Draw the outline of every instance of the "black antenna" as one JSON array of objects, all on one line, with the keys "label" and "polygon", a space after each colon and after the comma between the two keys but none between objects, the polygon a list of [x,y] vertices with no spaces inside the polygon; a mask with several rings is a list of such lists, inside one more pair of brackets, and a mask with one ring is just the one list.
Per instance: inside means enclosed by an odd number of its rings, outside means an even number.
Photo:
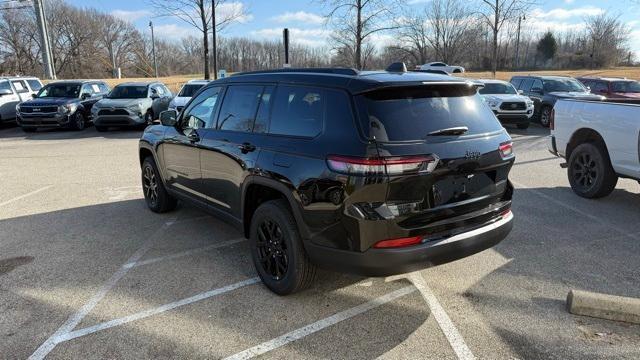
[{"label": "black antenna", "polygon": [[405,73],[407,72],[407,68],[404,62],[395,62],[388,66],[386,69],[387,72]]}]

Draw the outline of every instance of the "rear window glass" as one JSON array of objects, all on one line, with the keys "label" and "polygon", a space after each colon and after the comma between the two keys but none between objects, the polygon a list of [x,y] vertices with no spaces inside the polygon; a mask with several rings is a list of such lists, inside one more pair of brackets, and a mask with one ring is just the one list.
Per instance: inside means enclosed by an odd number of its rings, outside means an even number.
[{"label": "rear window glass", "polygon": [[313,137],[317,135],[322,131],[326,101],[326,90],[317,88],[293,86],[281,86],[277,88],[274,104],[274,108],[268,133],[275,134],[305,137]]},{"label": "rear window glass", "polygon": [[447,128],[465,126],[470,130],[466,135],[486,133],[500,130],[501,126],[491,111],[483,102],[480,96],[476,94],[476,88],[463,85],[440,85],[386,89],[375,91],[358,96],[358,101],[360,116],[365,136],[385,142],[425,140],[429,133]]}]

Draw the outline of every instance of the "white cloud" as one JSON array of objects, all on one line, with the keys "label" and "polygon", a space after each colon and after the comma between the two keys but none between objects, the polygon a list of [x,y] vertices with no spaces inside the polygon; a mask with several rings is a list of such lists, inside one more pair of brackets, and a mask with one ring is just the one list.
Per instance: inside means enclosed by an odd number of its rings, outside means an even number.
[{"label": "white cloud", "polygon": [[151,12],[147,10],[125,10],[118,9],[111,11],[111,15],[115,17],[129,22],[133,22],[139,19],[150,16]]},{"label": "white cloud", "polygon": [[564,3],[569,4],[575,3],[573,2],[576,0],[564,0]]},{"label": "white cloud", "polygon": [[271,20],[280,23],[289,23],[294,22],[310,24],[315,24],[315,25],[324,23],[325,19],[324,17],[316,14],[303,11],[296,12],[286,12],[280,15],[271,18]]},{"label": "white cloud", "polygon": [[216,15],[217,19],[223,19],[227,18],[236,14],[244,13],[245,14],[239,17],[234,20],[235,23],[247,23],[253,20],[253,15],[248,13],[247,7],[241,2],[226,2],[219,5],[216,9]]},{"label": "white cloud", "polygon": [[[327,44],[329,36],[331,32],[323,28],[302,29],[298,28],[289,28],[291,42],[311,46],[323,46]],[[265,39],[278,40],[282,39],[282,28],[266,28],[250,32],[253,36]]]},{"label": "white cloud", "polygon": [[175,24],[167,24],[155,25],[154,23],[154,33],[156,38],[169,41],[177,41],[182,39],[188,36],[192,36],[201,37],[202,33],[194,27],[188,26],[182,26]]},{"label": "white cloud", "polygon": [[546,12],[539,8],[532,10],[532,17],[539,18],[552,19],[556,19],[561,20],[578,17],[591,16],[598,15],[603,13],[606,11],[604,9],[592,6],[586,6],[582,7],[570,9],[560,8],[555,8]]}]

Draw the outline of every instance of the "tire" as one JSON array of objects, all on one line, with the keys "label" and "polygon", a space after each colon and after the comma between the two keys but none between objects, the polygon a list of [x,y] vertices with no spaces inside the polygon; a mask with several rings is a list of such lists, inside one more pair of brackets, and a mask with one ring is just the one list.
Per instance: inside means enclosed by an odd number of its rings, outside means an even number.
[{"label": "tire", "polygon": [[542,126],[548,128],[550,125],[552,107],[548,106],[543,106],[540,111],[539,117],[539,121]]},{"label": "tire", "polygon": [[310,261],[306,253],[293,216],[286,201],[282,200],[272,200],[261,204],[255,212],[251,220],[250,229],[250,247],[255,268],[266,287],[278,295],[288,295],[299,291],[309,286],[315,280],[317,269]]},{"label": "tire", "polygon": [[568,180],[574,192],[578,195],[585,198],[600,198],[609,195],[614,189],[618,181],[618,177],[613,169],[606,151],[602,146],[595,143],[586,143],[578,146],[572,151],[569,161],[568,168]]},{"label": "tire", "polygon": [[27,133],[33,133],[37,131],[37,128],[33,127],[22,127],[22,130]]},{"label": "tire", "polygon": [[145,123],[145,127],[149,125],[152,125],[154,120],[153,118],[154,116],[152,111],[150,110],[146,112],[144,117]]},{"label": "tire", "polygon": [[76,112],[73,116],[70,122],[70,128],[77,131],[80,131],[84,129],[86,125],[86,120],[84,116],[81,111],[76,111]]},{"label": "tire", "polygon": [[529,128],[530,125],[527,121],[527,123],[517,124],[517,128],[520,129],[524,130]]},{"label": "tire", "polygon": [[157,213],[162,213],[174,210],[177,204],[177,200],[167,193],[153,158],[150,156],[143,161],[141,177],[145,201],[150,210]]},{"label": "tire", "polygon": [[461,73],[463,72],[459,69],[454,69],[452,73]]},{"label": "tire", "polygon": [[105,132],[109,129],[107,127],[101,126],[96,125],[96,127],[95,125],[96,131],[101,132]]}]

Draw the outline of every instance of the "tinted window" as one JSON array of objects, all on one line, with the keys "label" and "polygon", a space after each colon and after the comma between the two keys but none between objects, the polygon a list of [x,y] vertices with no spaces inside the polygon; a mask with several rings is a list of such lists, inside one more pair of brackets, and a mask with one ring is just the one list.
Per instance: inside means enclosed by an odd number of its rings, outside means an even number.
[{"label": "tinted window", "polygon": [[586,89],[581,83],[574,79],[566,78],[568,79],[561,79],[545,80],[544,87],[545,92],[586,92]]},{"label": "tinted window", "polygon": [[606,82],[600,81],[595,81],[590,85],[591,89],[591,92],[595,93],[598,92],[608,92],[608,85]]},{"label": "tinted window", "polygon": [[612,83],[612,92],[629,93],[640,93],[640,82],[634,81],[618,81]]},{"label": "tinted window", "polygon": [[117,86],[113,89],[109,95],[109,98],[117,99],[138,98],[147,98],[147,86],[141,85],[143,86]]},{"label": "tinted window", "polygon": [[178,97],[191,97],[200,89],[205,85],[203,84],[187,84],[182,87],[182,88],[178,95]]},{"label": "tinted window", "polygon": [[543,90],[543,84],[541,80],[537,79],[536,78],[533,82],[533,85],[532,83],[530,91],[537,90]]},{"label": "tinted window", "polygon": [[261,98],[263,86],[231,86],[227,89],[218,120],[218,129],[222,130],[241,131],[251,132],[258,104]]},{"label": "tinted window", "polygon": [[106,84],[102,83],[99,83],[99,85],[98,85],[101,91],[102,94],[107,93],[111,90],[109,88]]},{"label": "tinted window", "polygon": [[317,135],[322,131],[325,106],[326,106],[325,91],[321,89],[308,87],[280,86],[276,91],[276,97],[274,103],[274,107],[269,128],[269,133],[283,135],[307,137],[313,137]]},{"label": "tinted window", "polygon": [[426,139],[428,134],[435,131],[455,127],[466,126],[469,130],[468,134],[478,134],[502,130],[501,126],[491,111],[476,92],[475,88],[464,85],[446,85],[444,86],[425,86],[385,89],[371,92],[357,97],[361,121],[365,135],[384,142],[420,140]]},{"label": "tinted window", "polygon": [[516,79],[511,79],[511,82],[516,89],[520,89],[520,85],[522,84],[522,80],[524,79],[518,78],[514,78]]},{"label": "tinted window", "polygon": [[59,84],[50,84],[43,87],[40,91],[37,96],[39,98],[51,98],[55,97],[66,98],[76,98],[80,96],[80,84],[69,84],[61,83]]},{"label": "tinted window", "polygon": [[27,92],[29,91],[27,87],[25,82],[21,81],[12,81],[12,83],[17,93],[22,93]]},{"label": "tinted window", "polygon": [[9,82],[7,81],[0,81],[0,90],[9,90],[13,92],[13,91],[11,87]]},{"label": "tinted window", "polygon": [[217,105],[221,87],[214,87],[206,90],[197,97],[191,101],[188,108],[184,112],[182,119],[182,127],[187,128],[196,129],[208,127],[209,128],[213,127],[213,115],[215,111],[216,103]]},{"label": "tinted window", "polygon": [[268,86],[264,88],[260,103],[258,109],[254,125],[253,131],[259,133],[264,133],[267,131],[269,120],[270,111],[273,99],[274,86]]},{"label": "tinted window", "polygon": [[526,92],[528,92],[531,88],[532,83],[533,85],[533,79],[523,79],[523,81],[520,87],[520,89]]},{"label": "tinted window", "polygon": [[479,89],[479,93],[484,95],[489,94],[518,94],[511,84],[495,83],[486,83],[483,89]]},{"label": "tinted window", "polygon": [[37,91],[41,89],[42,87],[41,83],[38,80],[32,79],[28,80],[26,80],[29,86],[32,90],[33,91]]}]

